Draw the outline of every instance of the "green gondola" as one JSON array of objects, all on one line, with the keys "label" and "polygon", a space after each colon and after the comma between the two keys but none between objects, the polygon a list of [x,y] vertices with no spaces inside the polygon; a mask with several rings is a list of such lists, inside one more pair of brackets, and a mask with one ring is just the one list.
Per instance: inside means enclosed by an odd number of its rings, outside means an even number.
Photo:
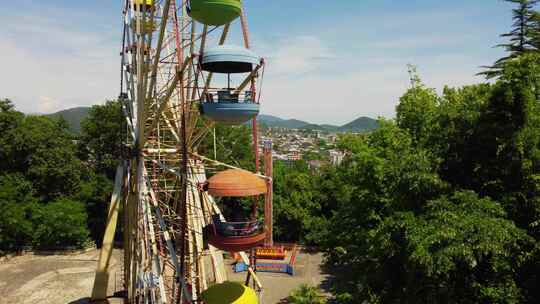
[{"label": "green gondola", "polygon": [[224,25],[233,21],[241,15],[242,4],[241,0],[189,0],[187,6],[188,14],[197,21],[207,25],[219,26]]}]

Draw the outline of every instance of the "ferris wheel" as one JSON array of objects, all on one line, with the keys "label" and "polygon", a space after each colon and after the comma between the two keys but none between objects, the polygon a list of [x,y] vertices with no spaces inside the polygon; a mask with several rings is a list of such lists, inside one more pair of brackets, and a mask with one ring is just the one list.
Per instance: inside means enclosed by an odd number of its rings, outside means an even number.
[{"label": "ferris wheel", "polygon": [[[250,267],[244,284],[228,282],[221,251],[239,252],[246,265],[255,265],[253,249],[261,245],[272,246],[272,167],[271,144],[265,144],[264,174],[259,173],[261,169],[256,117],[259,113],[261,84],[266,62],[251,50],[246,14],[240,0],[123,0],[123,27],[121,57],[121,93],[119,97],[126,122],[126,147],[122,163],[118,168],[92,296],[92,300],[104,300],[107,296],[110,260],[117,221],[121,211],[124,245],[123,278],[127,303],[257,303],[262,289],[254,268]],[[239,125],[251,122],[256,173],[250,172],[221,162],[199,153],[200,144],[214,129],[214,124]],[[239,205],[240,200],[252,202],[251,211],[243,213]],[[221,207],[230,209],[226,218],[216,202],[221,199]],[[234,29],[240,30],[235,37]]]}]

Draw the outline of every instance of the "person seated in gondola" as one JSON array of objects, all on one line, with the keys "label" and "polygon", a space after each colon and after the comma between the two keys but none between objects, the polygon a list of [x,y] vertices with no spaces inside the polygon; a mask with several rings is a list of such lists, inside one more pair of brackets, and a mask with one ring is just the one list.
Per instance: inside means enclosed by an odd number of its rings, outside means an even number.
[{"label": "person seated in gondola", "polygon": [[258,233],[261,227],[259,221],[251,221],[247,226],[245,230],[246,235],[252,235]]},{"label": "person seated in gondola", "polygon": [[248,217],[245,216],[245,211],[239,199],[235,198],[228,198],[226,203],[224,204],[228,207],[226,209],[227,217],[231,219],[229,222],[223,222],[219,215],[214,215],[213,220],[215,228],[217,233],[223,236],[228,237],[248,236],[253,234],[259,230],[259,226],[257,221],[250,221]]},{"label": "person seated in gondola", "polygon": [[205,93],[204,94],[206,102],[210,103],[214,103],[214,97],[212,93],[207,92]]},{"label": "person seated in gondola", "polygon": [[251,91],[245,91],[244,94],[244,103],[252,103],[254,102],[253,97],[253,92]]},{"label": "person seated in gondola", "polygon": [[239,96],[240,95],[232,93],[234,92],[234,88],[225,88],[225,89],[218,91],[218,102],[223,103],[238,103],[239,101]]}]

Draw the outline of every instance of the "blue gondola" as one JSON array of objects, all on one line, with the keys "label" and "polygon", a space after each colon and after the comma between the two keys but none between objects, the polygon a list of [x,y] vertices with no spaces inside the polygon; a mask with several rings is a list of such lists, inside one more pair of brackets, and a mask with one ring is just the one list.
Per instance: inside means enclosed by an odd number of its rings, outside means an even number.
[{"label": "blue gondola", "polygon": [[260,58],[253,52],[248,49],[231,45],[223,45],[206,50],[202,57],[201,63],[202,69],[209,72],[230,74],[237,73],[250,73],[260,62]]},{"label": "blue gondola", "polygon": [[239,100],[239,96],[236,94],[232,94],[230,90],[223,90],[217,92],[217,102],[214,101],[214,95],[210,94],[207,95],[207,100],[201,104],[201,113],[205,116],[214,121],[221,123],[232,125],[242,124],[256,117],[259,114],[260,104],[254,103],[251,97],[251,92],[245,92],[243,100]]},{"label": "blue gondola", "polygon": [[[255,103],[253,99],[254,92],[250,91],[246,91],[239,94],[235,90],[230,88],[230,77],[228,77],[229,81],[229,85],[227,89],[217,91],[217,94],[207,93],[204,97],[201,106],[201,114],[212,120],[217,122],[231,125],[242,124],[256,117],[259,113],[259,104]],[[202,69],[208,72],[229,74],[238,73],[251,73],[261,61],[260,57],[251,51],[241,47],[227,45],[227,46],[222,45],[205,51],[200,62]]]}]

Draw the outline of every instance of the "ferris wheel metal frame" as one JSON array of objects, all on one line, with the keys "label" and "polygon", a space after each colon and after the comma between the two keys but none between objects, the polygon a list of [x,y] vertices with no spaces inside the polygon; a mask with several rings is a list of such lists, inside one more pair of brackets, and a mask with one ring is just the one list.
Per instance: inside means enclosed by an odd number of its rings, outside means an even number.
[{"label": "ferris wheel metal frame", "polygon": [[[206,173],[236,167],[199,154],[197,150],[202,141],[212,130],[215,123],[201,117],[198,108],[206,93],[212,90],[213,73],[201,70],[200,57],[211,43],[224,45],[234,24],[230,23],[220,26],[202,25],[188,15],[189,0],[123,0],[123,26],[121,56],[121,93],[119,97],[126,124],[126,132],[123,157],[118,167],[91,300],[98,301],[106,300],[114,239],[118,218],[122,217],[124,251],[123,276],[126,303],[200,303],[202,292],[212,284],[227,281],[222,252],[205,241],[203,235],[204,227],[212,223],[212,215],[223,216],[213,198],[199,186],[206,181]],[[264,198],[265,229],[269,232],[264,244],[272,246],[272,170],[271,143],[264,144],[265,158],[264,174],[260,174],[260,158],[256,117],[252,124],[256,174],[267,182],[268,191]],[[258,104],[259,100],[257,81],[266,64],[261,60],[236,88],[235,93],[248,89]],[[243,7],[239,17],[243,45],[247,50],[251,47],[245,11]],[[250,266],[245,285],[252,284],[259,293],[262,287],[254,268]],[[253,258],[247,253],[240,253],[245,264],[255,265]]]}]

